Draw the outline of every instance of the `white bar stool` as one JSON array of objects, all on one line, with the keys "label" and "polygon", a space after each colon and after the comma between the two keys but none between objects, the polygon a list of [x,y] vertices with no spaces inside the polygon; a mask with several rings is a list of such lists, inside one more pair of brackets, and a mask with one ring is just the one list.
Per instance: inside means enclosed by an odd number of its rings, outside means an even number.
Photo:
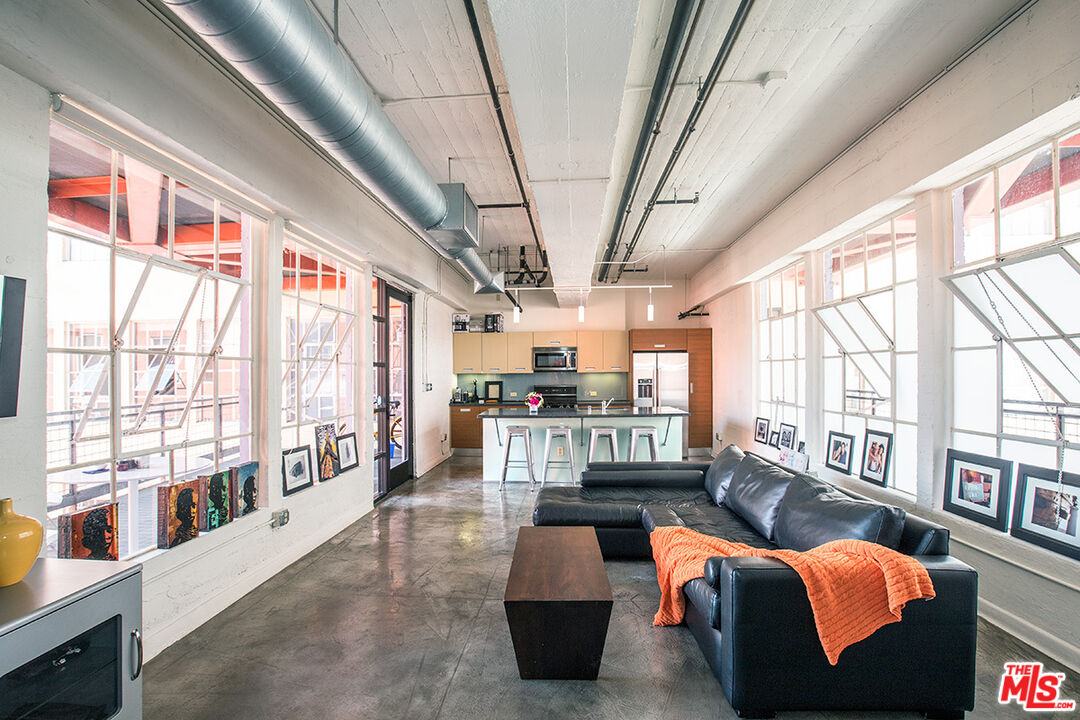
[{"label": "white bar stool", "polygon": [[[534,487],[535,483],[531,442],[531,432],[528,426],[508,426],[505,431],[503,446],[503,453],[501,477],[499,489],[503,490],[505,485],[507,472],[510,467],[527,467],[529,476],[530,490]],[[523,440],[526,458],[525,462],[518,460],[510,461],[511,440],[515,437],[519,437]]]},{"label": "white bar stool", "polygon": [[599,439],[607,438],[611,452],[611,461],[616,462],[619,460],[619,454],[615,427],[592,427],[590,433],[590,437],[588,459],[589,464],[594,461]]},{"label": "white bar stool", "polygon": [[[554,465],[560,466],[567,465],[570,470],[571,480],[575,485],[573,446],[571,435],[571,429],[567,426],[553,426],[546,429],[544,456],[544,463],[542,472],[541,487],[545,486],[549,466]],[[568,460],[552,460],[550,454],[553,439],[563,437],[566,443]]]},{"label": "white bar stool", "polygon": [[646,439],[647,441],[651,461],[657,461],[659,454],[659,449],[657,431],[657,427],[632,427],[628,460],[631,462],[637,462],[637,448],[638,440],[642,438]]}]

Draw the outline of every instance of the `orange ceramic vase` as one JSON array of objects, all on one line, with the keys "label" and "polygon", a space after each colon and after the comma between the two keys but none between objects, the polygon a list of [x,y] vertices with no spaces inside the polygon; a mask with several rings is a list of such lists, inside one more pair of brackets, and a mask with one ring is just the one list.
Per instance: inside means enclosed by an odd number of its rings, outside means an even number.
[{"label": "orange ceramic vase", "polygon": [[41,547],[43,535],[41,523],[36,519],[15,513],[12,498],[0,499],[0,588],[20,582],[33,566]]}]

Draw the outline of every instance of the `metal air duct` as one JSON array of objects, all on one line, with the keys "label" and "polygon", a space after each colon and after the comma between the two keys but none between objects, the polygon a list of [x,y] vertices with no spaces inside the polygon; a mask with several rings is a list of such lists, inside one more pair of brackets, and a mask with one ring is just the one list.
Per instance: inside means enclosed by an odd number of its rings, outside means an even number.
[{"label": "metal air duct", "polygon": [[[447,214],[447,198],[416,157],[305,0],[163,0],[180,19],[251,82],[288,117],[401,214],[427,230],[439,227]],[[503,292],[503,274],[492,275],[473,248],[447,247],[437,237],[432,240],[446,256],[456,258],[475,281],[477,292]]]}]

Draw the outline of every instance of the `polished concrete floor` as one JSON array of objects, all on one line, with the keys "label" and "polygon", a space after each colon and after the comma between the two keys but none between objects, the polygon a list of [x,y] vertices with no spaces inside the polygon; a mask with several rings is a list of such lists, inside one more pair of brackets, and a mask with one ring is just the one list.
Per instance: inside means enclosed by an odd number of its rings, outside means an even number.
[{"label": "polished concrete floor", "polygon": [[[599,681],[520,681],[501,603],[518,527],[530,523],[533,497],[526,484],[509,484],[505,493],[480,482],[480,458],[453,459],[400,489],[373,511],[146,664],[144,714],[149,720],[180,718],[272,719],[515,718],[735,718],[688,630],[650,626],[660,596],[651,562],[607,562],[615,600]],[[980,628],[977,705],[973,718],[1029,717],[1018,706],[998,706],[995,696],[1005,660],[1040,660],[1057,672],[1063,669],[985,622]],[[912,713],[808,713],[782,713],[779,718],[914,718]],[[1064,698],[1080,699],[1080,686],[1074,672],[1068,670]],[[1058,716],[1080,718],[1080,711]]]}]

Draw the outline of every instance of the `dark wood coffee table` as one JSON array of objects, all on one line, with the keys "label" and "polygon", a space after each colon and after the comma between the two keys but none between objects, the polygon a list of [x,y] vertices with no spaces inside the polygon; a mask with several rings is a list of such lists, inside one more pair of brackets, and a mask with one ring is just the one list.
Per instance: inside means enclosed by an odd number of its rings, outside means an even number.
[{"label": "dark wood coffee table", "polygon": [[521,679],[596,679],[599,671],[613,600],[597,539],[593,527],[522,526],[519,532],[504,598],[504,603]]}]

